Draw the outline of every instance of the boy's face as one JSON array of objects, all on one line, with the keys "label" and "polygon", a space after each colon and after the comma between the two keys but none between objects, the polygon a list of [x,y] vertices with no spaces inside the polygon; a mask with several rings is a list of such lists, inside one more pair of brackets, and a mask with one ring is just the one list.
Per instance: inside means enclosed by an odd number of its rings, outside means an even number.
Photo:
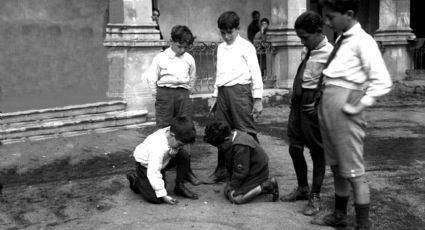
[{"label": "boy's face", "polygon": [[221,36],[226,43],[228,45],[229,45],[233,44],[235,40],[239,33],[239,30],[234,28],[232,29],[224,30],[220,30],[220,32]]},{"label": "boy's face", "polygon": [[168,136],[168,144],[170,147],[171,148],[175,149],[179,149],[185,145],[184,143],[180,141],[175,138],[175,134],[171,132],[170,132]]},{"label": "boy's face", "polygon": [[158,24],[159,20],[160,14],[158,11],[154,10],[153,9],[152,16],[152,20]]},{"label": "boy's face", "polygon": [[296,29],[296,33],[297,35],[301,40],[302,44],[311,50],[313,49],[322,41],[323,37],[322,33],[317,32],[313,33],[309,33],[303,29]]},{"label": "boy's face", "polygon": [[351,23],[353,19],[353,12],[351,11],[347,11],[347,12],[343,14],[339,12],[337,12],[333,10],[328,7],[325,7],[326,16],[325,20],[325,24],[338,33],[343,32],[344,32],[350,28]]},{"label": "boy's face", "polygon": [[186,43],[182,43],[171,41],[171,48],[176,55],[176,56],[180,57],[179,56],[183,55],[186,51],[190,49],[191,46]]}]

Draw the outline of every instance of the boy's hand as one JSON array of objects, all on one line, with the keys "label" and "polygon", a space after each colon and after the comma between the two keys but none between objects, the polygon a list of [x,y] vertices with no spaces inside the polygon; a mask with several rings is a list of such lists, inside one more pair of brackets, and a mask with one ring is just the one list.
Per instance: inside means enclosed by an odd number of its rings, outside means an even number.
[{"label": "boy's hand", "polygon": [[253,100],[255,100],[254,102],[253,109],[251,114],[255,119],[259,117],[261,115],[263,108],[262,102],[261,98],[256,98]]},{"label": "boy's hand", "polygon": [[367,106],[361,102],[360,102],[355,105],[349,104],[345,104],[343,108],[342,109],[343,112],[348,115],[353,115],[358,114],[364,110]]},{"label": "boy's hand", "polygon": [[167,196],[162,197],[163,201],[168,204],[173,205],[177,204],[178,202],[178,200],[172,197],[167,195]]}]

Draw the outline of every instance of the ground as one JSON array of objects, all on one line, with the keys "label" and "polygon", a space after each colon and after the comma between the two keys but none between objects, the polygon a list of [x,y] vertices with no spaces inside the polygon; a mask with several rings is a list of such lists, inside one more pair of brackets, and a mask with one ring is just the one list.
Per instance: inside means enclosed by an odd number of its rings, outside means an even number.
[{"label": "ground", "polygon": [[[0,180],[4,185],[3,193],[0,197],[0,229],[180,229],[332,229],[324,227],[317,227],[310,224],[311,217],[306,217],[300,213],[306,202],[287,203],[281,202],[270,202],[270,197],[263,196],[246,205],[234,205],[225,200],[222,191],[223,184],[213,185],[188,186],[201,197],[196,201],[180,198],[177,206],[148,204],[129,189],[125,174],[134,168],[132,151],[154,128],[151,124],[136,130],[123,130],[111,133],[96,134],[6,145],[0,147]],[[367,168],[367,176],[371,189],[371,215],[372,229],[423,229],[425,222],[425,139],[425,107],[421,105],[406,106],[388,99],[383,105],[368,109],[368,126],[365,147],[365,157]],[[258,122],[260,142],[270,156],[271,175],[277,178],[281,194],[289,192],[297,185],[292,164],[288,151],[286,132],[288,109],[287,104],[275,107],[267,107]],[[190,146],[192,154],[192,166],[198,177],[205,178],[213,171],[216,163],[216,149],[202,142],[203,129],[207,121],[204,114],[196,114],[196,121],[198,134],[196,143]],[[328,169],[322,191],[324,214],[332,210],[334,193],[332,175]],[[167,189],[172,194],[173,183],[171,179]],[[349,204],[349,216],[353,219],[353,207]],[[309,167],[311,174],[311,161],[307,155]],[[170,171],[168,177],[173,178],[175,173]]]}]

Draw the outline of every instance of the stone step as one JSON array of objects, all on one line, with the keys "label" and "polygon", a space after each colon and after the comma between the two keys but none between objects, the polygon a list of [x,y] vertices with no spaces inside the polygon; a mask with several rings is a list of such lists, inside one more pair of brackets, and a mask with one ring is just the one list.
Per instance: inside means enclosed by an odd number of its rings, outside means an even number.
[{"label": "stone step", "polygon": [[5,124],[42,120],[69,117],[91,114],[111,112],[114,111],[123,111],[126,107],[126,103],[123,101],[109,101],[107,102],[102,102],[86,104],[69,106],[57,108],[51,108],[36,110],[31,110],[0,114],[0,124],[4,125]]},{"label": "stone step", "polygon": [[10,127],[5,129],[0,130],[0,141],[4,144],[19,142],[29,140],[38,140],[58,137],[63,136],[71,136],[85,134],[92,132],[104,132],[116,130],[115,128],[124,127],[134,127],[147,121],[148,110],[140,110],[138,111],[118,111],[101,114],[94,114],[91,116],[69,117],[61,119],[52,120],[38,121],[21,126]]}]

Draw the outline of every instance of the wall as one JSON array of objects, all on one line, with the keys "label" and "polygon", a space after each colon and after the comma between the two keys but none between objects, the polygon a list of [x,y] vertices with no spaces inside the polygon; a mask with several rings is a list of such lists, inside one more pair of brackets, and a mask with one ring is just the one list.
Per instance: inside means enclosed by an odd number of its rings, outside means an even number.
[{"label": "wall", "polygon": [[241,19],[240,24],[240,33],[242,37],[247,38],[247,34],[246,30],[251,20],[251,13],[253,10],[257,10],[261,13],[261,18],[266,17],[270,19],[271,10],[270,5],[270,0],[263,0],[259,1],[255,0],[241,0],[237,1],[233,0],[157,0],[158,7],[161,12],[160,21],[160,26],[165,39],[169,41],[171,28],[175,25],[181,24],[186,25],[190,28],[199,41],[219,41],[220,39],[219,31],[217,27],[217,20],[221,13],[230,10],[235,11]]},{"label": "wall", "polygon": [[105,95],[108,81],[108,66],[105,48],[102,44],[108,1],[104,0],[2,0],[0,7],[0,49],[2,53],[0,58],[1,94],[1,111],[6,112],[53,107],[108,100]]}]

